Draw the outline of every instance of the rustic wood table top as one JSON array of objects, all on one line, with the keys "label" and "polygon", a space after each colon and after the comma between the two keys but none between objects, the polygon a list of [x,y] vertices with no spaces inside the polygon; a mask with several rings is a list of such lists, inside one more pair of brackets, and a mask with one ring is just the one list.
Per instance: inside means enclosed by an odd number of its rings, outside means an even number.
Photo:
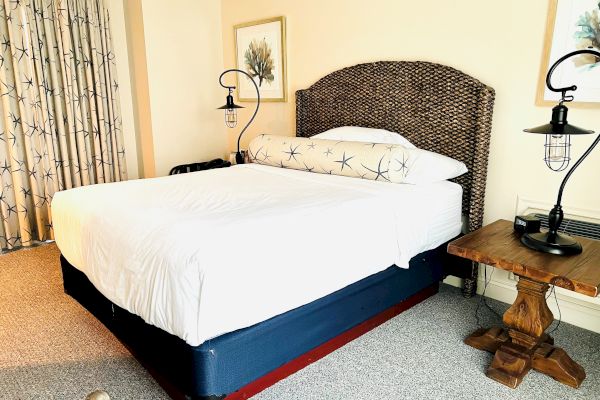
[{"label": "rustic wood table top", "polygon": [[480,229],[470,233],[448,244],[448,252],[458,256],[513,272],[514,274],[540,282],[552,284],[575,292],[594,297],[598,295],[600,286],[600,241],[580,237],[576,237],[584,249],[581,254],[570,256],[560,256],[541,252],[530,249],[521,243],[519,235],[514,232],[512,222],[505,220],[499,220]]}]

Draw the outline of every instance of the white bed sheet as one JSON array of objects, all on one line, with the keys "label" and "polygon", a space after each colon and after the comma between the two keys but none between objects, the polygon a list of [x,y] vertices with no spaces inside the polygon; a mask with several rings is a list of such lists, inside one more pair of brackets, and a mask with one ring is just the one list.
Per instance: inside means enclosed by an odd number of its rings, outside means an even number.
[{"label": "white bed sheet", "polygon": [[213,337],[252,325],[317,299],[395,264],[407,269],[409,260],[418,253],[435,248],[461,231],[461,186],[447,181],[421,186],[386,183],[248,164],[226,168],[159,178],[89,186],[56,193],[51,206],[56,243],[67,260],[84,273],[102,294],[119,306],[142,317],[145,321],[181,338],[194,347]]}]

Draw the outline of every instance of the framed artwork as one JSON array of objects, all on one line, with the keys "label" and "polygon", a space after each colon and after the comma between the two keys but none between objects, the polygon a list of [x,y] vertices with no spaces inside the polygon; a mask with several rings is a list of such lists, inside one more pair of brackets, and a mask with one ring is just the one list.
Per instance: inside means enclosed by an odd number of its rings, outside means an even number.
[{"label": "framed artwork", "polygon": [[[563,55],[575,50],[589,48],[600,50],[600,3],[596,0],[550,0],[543,55],[540,71],[536,101],[536,105],[555,105],[560,99],[560,93],[554,93],[547,89],[545,82],[546,75],[550,66]],[[555,71],[552,78],[553,87],[563,87],[575,84],[578,88],[574,94],[576,103],[580,105],[600,105],[600,59],[592,55],[585,54],[573,57],[561,64]]]},{"label": "framed artwork", "polygon": [[[236,68],[243,70],[252,76],[259,88],[261,101],[282,102],[287,101],[285,50],[285,17],[277,17],[268,19],[241,24],[234,26],[234,32],[236,55]],[[256,101],[256,91],[250,79],[241,74],[237,74],[238,101]]]}]

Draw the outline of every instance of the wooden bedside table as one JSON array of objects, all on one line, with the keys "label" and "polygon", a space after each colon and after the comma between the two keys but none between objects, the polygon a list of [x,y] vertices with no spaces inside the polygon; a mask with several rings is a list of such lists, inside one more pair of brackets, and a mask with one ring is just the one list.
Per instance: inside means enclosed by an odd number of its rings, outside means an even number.
[{"label": "wooden bedside table", "polygon": [[597,297],[600,285],[600,241],[577,237],[583,248],[582,254],[571,256],[559,256],[535,251],[526,247],[520,242],[520,238],[513,230],[513,223],[505,220],[499,220],[449,243],[448,253],[513,272],[519,279],[517,285],[518,297],[502,318],[507,328],[494,327],[489,329],[479,329],[465,339],[465,343],[478,349],[495,353],[494,358],[485,375],[512,388],[517,387],[531,368],[575,388],[579,387],[586,375],[582,367],[570,358],[564,350],[555,346],[552,338],[543,332],[550,326],[554,318],[547,305],[545,296],[550,284],[592,297]]}]

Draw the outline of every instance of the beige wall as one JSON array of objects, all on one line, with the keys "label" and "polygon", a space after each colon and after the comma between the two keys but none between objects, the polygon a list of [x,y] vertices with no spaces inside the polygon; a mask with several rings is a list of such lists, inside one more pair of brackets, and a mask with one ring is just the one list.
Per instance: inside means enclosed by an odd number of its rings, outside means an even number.
[{"label": "beige wall", "polygon": [[172,167],[179,164],[197,162],[225,156],[227,140],[221,114],[215,110],[224,99],[217,80],[223,66],[221,34],[221,2],[217,0],[172,0],[168,2],[157,0],[143,0],[142,7],[146,52],[155,163],[157,176],[166,175]]},{"label": "beige wall", "polygon": [[179,164],[203,161],[227,155],[227,137],[221,115],[215,108],[225,99],[217,80],[223,65],[222,53],[221,4],[220,0],[172,0],[168,2],[157,0],[108,0],[107,4],[110,10],[120,87],[127,159],[130,178],[159,176],[166,175],[172,167]]},{"label": "beige wall", "polygon": [[121,111],[123,123],[124,145],[126,152],[126,159],[128,175],[129,179],[136,179],[140,176],[138,168],[138,157],[136,131],[133,107],[132,87],[130,77],[129,51],[128,47],[126,31],[126,21],[123,0],[107,0],[106,5],[109,9],[111,19],[110,22],[113,40],[113,47],[115,54],[117,75],[119,82],[119,90]]},{"label": "beige wall", "polygon": [[[549,208],[555,200],[556,193],[563,175],[549,171],[543,161],[543,137],[523,133],[521,129],[549,122],[550,107],[535,107],[535,96],[546,24],[547,0],[524,1],[510,0],[502,2],[475,0],[446,1],[432,0],[409,1],[405,0],[222,0],[224,67],[234,67],[233,24],[283,15],[287,20],[288,103],[262,103],[259,115],[243,141],[244,146],[257,133],[294,135],[294,92],[307,87],[329,72],[358,63],[382,60],[423,60],[449,65],[472,75],[496,90],[496,103],[492,135],[485,214],[485,223],[501,218],[511,219],[526,206],[525,199]],[[565,210],[600,218],[599,150],[589,157],[569,182],[563,198]],[[600,109],[570,109],[570,123],[600,131]],[[572,316],[571,321],[595,330],[600,330],[600,302],[596,302],[594,318]],[[493,278],[506,290],[495,296],[508,302],[513,294],[514,281],[509,283],[507,276],[498,271]],[[573,154],[580,155],[593,139],[589,136],[574,139]],[[229,134],[229,147],[233,149],[236,131]]]},{"label": "beige wall", "polygon": [[136,137],[138,166],[140,177],[147,178],[156,176],[153,139],[149,88],[146,57],[145,40],[142,7],[142,0],[125,0],[124,9],[130,71],[130,78],[132,93],[132,100]]}]

